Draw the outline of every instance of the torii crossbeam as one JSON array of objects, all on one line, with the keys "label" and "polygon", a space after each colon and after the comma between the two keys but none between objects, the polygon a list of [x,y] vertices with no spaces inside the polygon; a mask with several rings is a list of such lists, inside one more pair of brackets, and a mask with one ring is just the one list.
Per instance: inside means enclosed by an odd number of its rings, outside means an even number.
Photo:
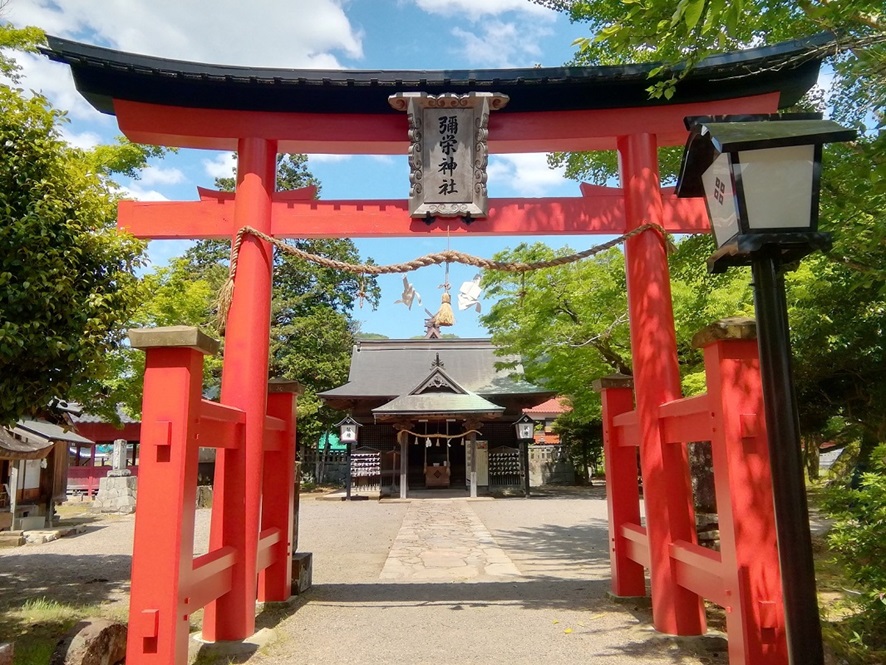
[{"label": "torii crossbeam", "polygon": [[[325,238],[346,219],[348,237],[361,238],[443,234],[479,236],[532,235],[623,234],[627,228],[623,190],[618,188],[598,187],[582,184],[582,197],[491,199],[488,217],[465,222],[457,218],[425,220],[410,218],[405,200],[322,201],[314,199],[315,189],[311,187],[291,192],[274,192],[271,198],[271,235],[280,238]],[[122,201],[119,207],[118,226],[138,237],[153,239],[229,239],[239,230],[234,227],[235,195],[231,193],[199,189],[200,200],[193,202],[154,202]],[[662,196],[662,226],[671,233],[701,233],[709,230],[703,202],[698,199],[677,199],[669,189]]]}]

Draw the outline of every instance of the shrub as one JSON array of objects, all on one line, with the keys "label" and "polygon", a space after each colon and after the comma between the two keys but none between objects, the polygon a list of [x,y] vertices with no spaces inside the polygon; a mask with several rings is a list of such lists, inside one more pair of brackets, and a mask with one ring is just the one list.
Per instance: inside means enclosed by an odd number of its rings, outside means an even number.
[{"label": "shrub", "polygon": [[858,595],[853,595],[853,601],[860,613],[853,622],[857,640],[874,649],[886,648],[886,443],[876,449],[872,458],[872,471],[863,475],[858,489],[852,489],[847,482],[831,485],[824,494],[823,508],[835,521],[828,537],[830,547],[849,580],[855,585]]}]

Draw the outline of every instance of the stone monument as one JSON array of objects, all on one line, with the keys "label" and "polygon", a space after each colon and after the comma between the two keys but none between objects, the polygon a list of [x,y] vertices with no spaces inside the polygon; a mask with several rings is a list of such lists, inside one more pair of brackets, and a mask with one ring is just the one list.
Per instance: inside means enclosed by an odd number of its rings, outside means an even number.
[{"label": "stone monument", "polygon": [[112,469],[108,475],[112,477],[128,476],[132,474],[127,467],[126,452],[127,454],[127,442],[123,439],[118,439],[114,441],[111,462],[112,460]]},{"label": "stone monument", "polygon": [[128,514],[135,511],[137,491],[137,478],[131,475],[131,471],[127,467],[127,441],[123,439],[114,440],[112,456],[112,469],[105,478],[101,478],[99,482],[99,489],[92,506],[92,512]]}]

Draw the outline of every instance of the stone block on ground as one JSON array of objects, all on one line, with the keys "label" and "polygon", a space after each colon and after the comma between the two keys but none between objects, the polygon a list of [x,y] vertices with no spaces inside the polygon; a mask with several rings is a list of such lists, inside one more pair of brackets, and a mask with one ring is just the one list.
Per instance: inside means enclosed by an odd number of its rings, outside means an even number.
[{"label": "stone block on ground", "polygon": [[137,491],[137,476],[108,476],[99,480],[99,489],[91,508],[92,512],[107,513],[130,514],[135,511]]},{"label": "stone block on ground", "polygon": [[308,552],[295,552],[292,558],[292,577],[291,592],[297,595],[303,593],[312,587],[312,553]]},{"label": "stone block on ground", "polygon": [[119,665],[125,662],[127,629],[125,624],[97,618],[91,618],[78,623],[59,643],[50,661],[50,665]]},{"label": "stone block on ground", "polygon": [[0,532],[0,548],[13,547],[24,545],[26,541],[22,531],[16,531],[14,532]]}]

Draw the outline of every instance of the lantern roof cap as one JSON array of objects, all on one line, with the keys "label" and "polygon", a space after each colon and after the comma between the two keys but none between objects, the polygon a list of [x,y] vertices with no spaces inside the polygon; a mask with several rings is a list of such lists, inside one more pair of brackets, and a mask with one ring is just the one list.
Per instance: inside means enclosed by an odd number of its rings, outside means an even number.
[{"label": "lantern roof cap", "polygon": [[857,134],[855,130],[844,127],[834,121],[823,119],[819,113],[799,113],[795,114],[766,114],[686,117],[685,122],[690,132],[683,155],[676,191],[678,197],[703,197],[702,175],[720,154],[751,150],[768,149],[854,140]]},{"label": "lantern roof cap", "polygon": [[356,420],[348,413],[342,420],[332,426],[336,427],[340,427],[344,425],[353,425],[357,427],[362,427],[362,424]]}]

